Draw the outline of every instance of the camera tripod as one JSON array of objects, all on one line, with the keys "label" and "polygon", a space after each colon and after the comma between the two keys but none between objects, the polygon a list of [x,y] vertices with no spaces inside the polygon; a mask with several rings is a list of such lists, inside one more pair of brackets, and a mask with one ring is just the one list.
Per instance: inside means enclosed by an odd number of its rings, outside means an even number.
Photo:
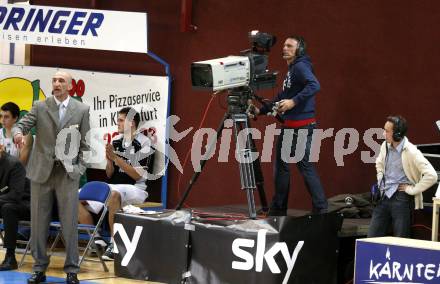
[{"label": "camera tripod", "polygon": [[[262,208],[262,211],[268,211],[268,206],[264,188],[264,181],[261,167],[260,158],[254,158],[252,153],[256,153],[256,148],[255,143],[249,131],[250,122],[246,113],[240,111],[236,112],[237,108],[233,106],[229,105],[228,109],[220,123],[216,131],[218,141],[224,128],[224,124],[227,119],[232,119],[236,146],[237,159],[239,163],[240,178],[241,184],[241,189],[246,191],[248,205],[249,215],[250,218],[255,219],[257,215],[254,194],[254,190],[257,189],[259,194]],[[213,147],[217,141],[215,139],[208,147],[203,159],[201,160],[200,171],[194,173],[176,209],[180,210],[184,202],[187,198],[193,186],[204,167],[207,160],[206,158],[211,152]],[[240,137],[244,138],[245,141],[239,141]]]}]

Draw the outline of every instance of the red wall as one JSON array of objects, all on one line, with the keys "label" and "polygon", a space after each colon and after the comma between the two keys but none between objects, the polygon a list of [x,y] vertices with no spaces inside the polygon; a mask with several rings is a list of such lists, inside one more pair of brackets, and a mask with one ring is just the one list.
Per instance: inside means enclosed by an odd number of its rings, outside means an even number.
[{"label": "red wall", "polygon": [[[270,69],[280,70],[279,86],[283,78],[286,66],[281,57],[282,42],[289,34],[302,34],[306,39],[322,89],[317,96],[317,106],[319,125],[323,129],[334,128],[334,133],[344,127],[356,128],[360,133],[360,147],[352,154],[345,157],[343,167],[337,167],[334,157],[334,136],[323,141],[317,166],[328,196],[344,193],[364,192],[375,179],[374,164],[363,164],[360,158],[360,150],[368,150],[361,140],[365,129],[383,126],[385,117],[389,114],[401,114],[409,120],[409,137],[413,143],[428,143],[439,141],[439,133],[433,122],[439,119],[438,108],[439,74],[436,70],[440,66],[438,29],[439,25],[440,3],[434,0],[417,1],[403,0],[319,1],[315,0],[289,1],[246,1],[193,0],[193,24],[198,27],[196,32],[180,33],[180,18],[181,0],[153,1],[132,0],[128,1],[87,1],[35,0],[33,4],[73,7],[92,8],[91,3],[96,2],[96,9],[148,12],[149,21],[149,49],[170,63],[174,79],[171,101],[171,113],[179,116],[182,120],[176,125],[179,132],[189,127],[197,127],[210,97],[209,93],[192,91],[190,79],[190,62],[221,57],[234,54],[248,47],[247,31],[256,29],[276,35],[279,40],[270,54]],[[52,66],[102,71],[152,75],[164,73],[162,67],[144,55],[123,53],[36,46],[32,48],[32,65]],[[245,195],[240,189],[238,166],[234,160],[228,163],[218,163],[215,155],[206,165],[187,202],[191,206],[219,205],[246,202]],[[298,208],[310,208],[310,200],[298,172],[293,166],[293,182],[290,206]],[[220,95],[211,106],[204,127],[216,128],[224,113],[226,100],[225,95]],[[175,206],[179,198],[178,185],[179,172],[172,165],[169,171],[169,207]],[[182,162],[192,143],[193,131],[186,138],[172,145]],[[273,192],[272,163],[263,163],[267,194],[270,198]],[[180,188],[181,194],[193,172],[190,162],[185,168]],[[273,119],[261,117],[253,125],[263,131],[266,124],[273,123]],[[275,91],[262,91],[260,95],[271,98]],[[261,141],[256,142],[261,151]]]}]

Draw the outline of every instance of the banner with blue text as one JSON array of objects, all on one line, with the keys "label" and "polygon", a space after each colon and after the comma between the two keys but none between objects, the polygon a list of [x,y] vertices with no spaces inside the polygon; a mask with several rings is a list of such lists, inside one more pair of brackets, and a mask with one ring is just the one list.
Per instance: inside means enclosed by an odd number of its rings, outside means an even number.
[{"label": "banner with blue text", "polygon": [[378,238],[358,240],[356,242],[355,276],[354,283],[358,284],[385,283],[429,284],[440,283],[440,245],[434,242],[388,237]]},{"label": "banner with blue text", "polygon": [[147,53],[147,13],[98,10],[44,6],[0,5],[0,40],[6,42],[64,47],[119,51],[143,53]]}]

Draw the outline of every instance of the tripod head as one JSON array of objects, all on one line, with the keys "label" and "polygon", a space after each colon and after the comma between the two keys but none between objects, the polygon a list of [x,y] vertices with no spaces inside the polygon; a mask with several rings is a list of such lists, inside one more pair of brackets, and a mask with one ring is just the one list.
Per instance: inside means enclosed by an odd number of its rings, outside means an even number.
[{"label": "tripod head", "polygon": [[229,115],[236,114],[246,114],[248,110],[248,101],[254,97],[252,89],[248,87],[237,87],[239,88],[234,88],[229,90],[227,99],[228,107],[227,112]]},{"label": "tripod head", "polygon": [[[254,99],[262,105],[269,105],[272,109],[273,103],[267,101],[261,97],[256,95],[255,91],[249,87],[240,87],[234,88],[229,90],[227,100],[228,106],[227,115],[240,114],[247,114],[252,113],[252,108],[251,110],[249,101]],[[274,116],[280,123],[284,123],[284,119],[278,114],[274,115]],[[256,120],[256,118],[253,119]]]}]

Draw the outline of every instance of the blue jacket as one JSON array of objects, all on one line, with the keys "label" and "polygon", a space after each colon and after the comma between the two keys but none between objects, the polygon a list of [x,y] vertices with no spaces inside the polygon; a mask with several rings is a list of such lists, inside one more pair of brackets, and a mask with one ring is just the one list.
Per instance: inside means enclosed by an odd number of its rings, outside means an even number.
[{"label": "blue jacket", "polygon": [[[315,95],[320,89],[320,85],[314,74],[312,64],[309,55],[305,55],[296,58],[289,66],[287,75],[283,83],[283,90],[274,98],[273,103],[274,103],[283,99],[294,99],[295,107],[281,115],[284,120],[301,120],[313,118],[315,117]],[[272,105],[266,105],[261,108],[260,113],[265,114],[271,110]]]}]

